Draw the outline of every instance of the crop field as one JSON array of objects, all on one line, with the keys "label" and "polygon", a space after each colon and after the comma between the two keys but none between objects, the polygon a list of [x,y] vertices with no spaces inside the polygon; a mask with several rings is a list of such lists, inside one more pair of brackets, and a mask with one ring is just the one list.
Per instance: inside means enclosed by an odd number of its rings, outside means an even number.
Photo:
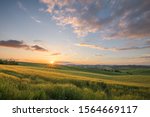
[{"label": "crop field", "polygon": [[35,65],[23,63],[19,65],[0,65],[0,99],[5,100],[10,100],[8,99],[17,100],[15,99],[22,100],[22,99],[29,100],[82,100],[86,99],[87,100],[119,100],[128,100],[126,99],[136,100],[140,99],[142,100],[146,99],[150,99],[150,68],[139,68],[133,69],[132,67],[124,69],[120,68],[113,70],[107,70],[96,68],[85,68],[78,66],[54,66],[56,67],[45,65]]}]

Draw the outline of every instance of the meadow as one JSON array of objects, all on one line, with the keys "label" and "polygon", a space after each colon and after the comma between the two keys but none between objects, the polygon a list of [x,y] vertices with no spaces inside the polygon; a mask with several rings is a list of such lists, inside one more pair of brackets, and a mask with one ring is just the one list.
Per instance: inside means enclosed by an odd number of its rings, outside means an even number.
[{"label": "meadow", "polygon": [[55,66],[43,64],[20,63],[17,65],[0,65],[0,99],[3,100],[43,100],[130,100],[141,100],[150,99],[150,67],[145,67],[121,66],[115,67],[117,66],[97,66],[93,67],[89,66],[67,66],[63,65],[59,66]]}]

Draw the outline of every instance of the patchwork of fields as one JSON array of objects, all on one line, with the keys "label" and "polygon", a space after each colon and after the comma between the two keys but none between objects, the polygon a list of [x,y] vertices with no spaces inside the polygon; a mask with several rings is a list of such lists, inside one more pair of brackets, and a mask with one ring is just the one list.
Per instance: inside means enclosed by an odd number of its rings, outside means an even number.
[{"label": "patchwork of fields", "polygon": [[[124,70],[120,73],[108,71],[104,73],[100,72],[90,72],[90,70],[83,69],[75,69],[72,67],[58,67],[60,68],[54,67],[54,68],[46,66],[18,65],[0,65],[0,99],[32,99],[36,100],[43,99],[66,99],[64,100],[71,99],[103,99],[150,99],[150,69],[144,69],[135,71],[135,69]],[[130,71],[133,74],[125,74]]]}]

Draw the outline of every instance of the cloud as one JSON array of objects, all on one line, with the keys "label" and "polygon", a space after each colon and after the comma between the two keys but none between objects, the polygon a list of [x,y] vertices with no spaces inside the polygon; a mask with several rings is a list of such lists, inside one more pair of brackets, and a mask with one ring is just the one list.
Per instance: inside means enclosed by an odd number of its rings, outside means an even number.
[{"label": "cloud", "polygon": [[44,8],[39,8],[38,11],[40,12],[44,12],[45,11]]},{"label": "cloud", "polygon": [[126,59],[144,59],[149,60],[150,58],[150,54],[144,54],[142,55],[133,57],[129,57]]},{"label": "cloud", "polygon": [[116,51],[116,48],[108,48],[101,46],[89,44],[81,43],[80,44],[76,44],[76,46],[78,46],[90,48],[101,50],[108,51]]},{"label": "cloud", "polygon": [[99,54],[95,54],[95,56],[102,57],[105,55]]},{"label": "cloud", "polygon": [[144,43],[147,45],[150,45],[150,40],[148,40]]},{"label": "cloud", "polygon": [[32,16],[31,15],[31,20],[32,18],[35,22],[40,23],[41,23],[41,21]]},{"label": "cloud", "polygon": [[32,16],[26,7],[19,1],[17,3],[18,7],[22,10],[28,15],[29,15],[30,18],[37,23],[41,23],[42,22],[38,19]]},{"label": "cloud", "polygon": [[137,39],[142,38],[149,38],[150,36],[150,10],[149,5],[150,7],[150,1],[148,0],[96,0],[41,0],[39,1],[47,5],[47,7],[46,11],[51,14],[53,18],[57,23],[59,25],[65,26],[67,25],[71,26],[76,34],[80,37],[86,36],[90,33],[99,33],[102,38],[109,39],[131,38]]},{"label": "cloud", "polygon": [[57,56],[62,54],[58,52],[56,53],[52,53],[51,56]]},{"label": "cloud", "polygon": [[[81,1],[69,0],[60,0],[62,1],[57,0],[53,1],[54,0],[39,0],[43,3],[47,5],[47,7],[46,11],[51,14],[52,14],[53,18],[57,23],[59,25],[66,26],[64,25],[69,25],[74,29],[74,33],[75,33],[79,36],[86,36],[88,33],[93,32],[93,33],[97,31],[99,31],[98,30],[100,26],[98,23],[100,22],[96,20],[95,17],[91,17],[91,19],[83,18],[81,14],[84,14],[84,12],[86,13],[88,9],[86,9],[86,5],[84,5],[84,3],[89,4],[92,2],[83,0],[80,2]],[[78,7],[79,4],[83,6],[83,9],[82,7]],[[95,11],[97,10],[99,9],[95,9]],[[98,7],[98,5],[95,6]]]},{"label": "cloud", "polygon": [[122,48],[118,48],[115,50],[133,50],[146,49],[150,48],[150,46],[138,46],[140,47],[136,46],[132,46],[134,47]]},{"label": "cloud", "polygon": [[42,42],[42,40],[34,40],[34,42]]},{"label": "cloud", "polygon": [[19,0],[17,3],[17,4],[20,9],[26,12],[27,12],[27,10]]},{"label": "cloud", "polygon": [[131,50],[135,50],[146,49],[150,48],[149,44],[148,46],[135,46],[131,47],[119,48],[110,48],[97,45],[88,44],[84,43],[79,43],[81,44],[76,44],[76,46],[84,47],[96,49],[106,51],[118,51]]},{"label": "cloud", "polygon": [[6,40],[8,41],[1,40],[0,42],[0,46],[8,47],[19,48],[29,49],[29,46],[25,44],[24,43],[23,41],[13,40]]},{"label": "cloud", "polygon": [[8,40],[4,41],[6,40],[1,40],[0,42],[0,46],[14,48],[21,48],[27,50],[36,51],[40,51],[47,52],[48,50],[44,48],[39,46],[40,45],[29,46],[31,45],[26,44],[22,41],[14,40]]},{"label": "cloud", "polygon": [[40,45],[38,45],[31,46],[32,49],[38,51],[40,51],[47,52],[48,50],[44,48],[39,46]]},{"label": "cloud", "polygon": [[140,56],[139,58],[148,59],[150,59],[150,55],[142,55],[144,56]]}]

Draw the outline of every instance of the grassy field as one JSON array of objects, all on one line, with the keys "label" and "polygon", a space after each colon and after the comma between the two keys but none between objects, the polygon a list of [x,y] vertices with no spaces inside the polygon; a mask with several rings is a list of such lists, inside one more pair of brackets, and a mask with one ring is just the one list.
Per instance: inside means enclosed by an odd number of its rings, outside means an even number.
[{"label": "grassy field", "polygon": [[35,100],[44,99],[65,99],[63,100],[72,99],[88,99],[96,99],[100,100],[109,99],[150,99],[150,68],[135,68],[137,69],[131,67],[127,68],[115,68],[108,69],[96,68],[90,68],[78,66],[59,66],[51,67],[47,65],[42,64],[22,63],[18,64],[20,65],[0,65],[0,99],[31,99]]}]

